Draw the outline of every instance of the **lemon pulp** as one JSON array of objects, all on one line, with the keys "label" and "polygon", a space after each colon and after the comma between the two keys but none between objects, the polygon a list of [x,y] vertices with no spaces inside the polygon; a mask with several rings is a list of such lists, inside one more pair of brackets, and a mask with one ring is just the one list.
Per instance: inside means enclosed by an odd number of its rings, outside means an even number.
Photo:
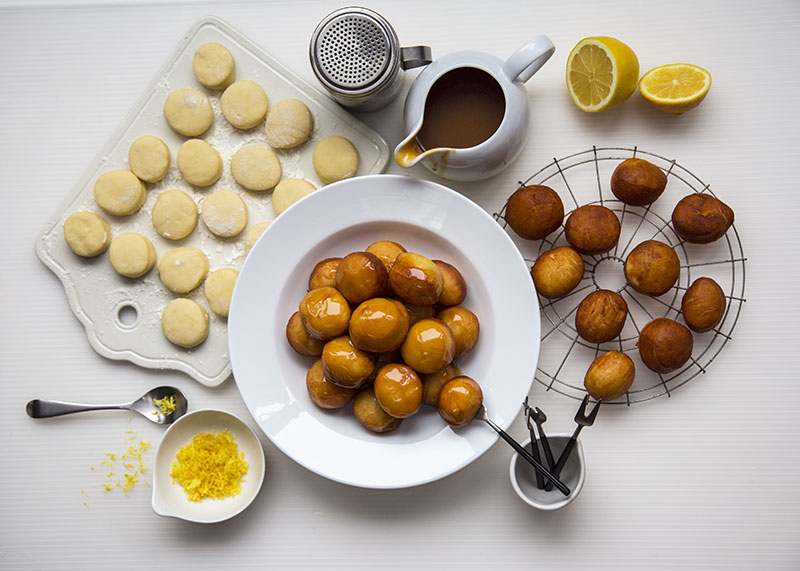
[{"label": "lemon pulp", "polygon": [[709,72],[698,66],[680,63],[682,64],[670,64],[657,67],[647,72],[640,80],[639,87],[642,96],[662,111],[677,114],[687,111],[699,105],[709,91],[711,84],[711,76]]},{"label": "lemon pulp", "polygon": [[639,69],[638,59],[631,48],[615,38],[599,36],[583,39],[574,47],[567,60],[566,81],[571,96],[576,105],[584,111],[593,112],[608,109],[620,103],[629,97],[636,88]]}]

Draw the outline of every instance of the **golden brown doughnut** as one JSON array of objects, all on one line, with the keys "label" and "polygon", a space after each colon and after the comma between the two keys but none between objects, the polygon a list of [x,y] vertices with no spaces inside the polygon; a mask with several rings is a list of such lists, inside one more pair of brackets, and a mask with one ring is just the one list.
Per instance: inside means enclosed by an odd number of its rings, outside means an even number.
[{"label": "golden brown doughnut", "polygon": [[624,326],[628,312],[627,302],[617,293],[609,290],[596,290],[584,298],[579,305],[576,313],[575,322],[576,328],[580,336],[585,340],[591,343],[603,343],[612,340],[620,334]]},{"label": "golden brown doughnut", "polygon": [[591,255],[603,253],[612,249],[618,242],[621,230],[620,222],[614,212],[603,206],[594,204],[582,206],[573,211],[567,219],[565,226],[565,236],[570,245],[581,254]]},{"label": "golden brown doughnut", "polygon": [[689,328],[696,332],[702,332],[709,331],[717,325],[724,315],[726,304],[726,298],[723,290],[712,278],[702,277],[694,281],[686,291],[682,299],[681,307],[684,320]]},{"label": "golden brown doughnut", "polygon": [[670,246],[662,242],[654,240],[647,240],[636,246],[628,255],[624,264],[624,272],[627,282],[638,292],[652,296],[659,296],[669,291],[679,278],[681,268],[678,256]]},{"label": "golden brown doughnut", "polygon": [[668,318],[656,318],[648,323],[642,328],[637,345],[642,360],[648,368],[658,373],[669,373],[682,367],[691,357],[693,346],[693,338],[690,330],[681,324]]},{"label": "golden brown doughnut", "polygon": [[504,218],[512,229],[522,238],[534,240],[543,238],[553,232],[562,224],[564,216],[564,207],[558,193],[549,187],[541,185],[532,185],[523,187],[512,194],[507,203]]},{"label": "golden brown doughnut", "polygon": [[585,376],[584,385],[587,391],[593,398],[607,402],[615,400],[627,392],[633,384],[635,373],[635,367],[633,361],[624,353],[614,350],[598,356],[591,364]]},{"label": "golden brown doughnut", "polygon": [[552,249],[541,254],[531,268],[531,274],[537,291],[542,295],[549,298],[555,298],[566,294],[573,290],[583,278],[584,268],[584,261],[578,252],[570,247],[564,246]]},{"label": "golden brown doughnut", "polygon": [[638,158],[632,158],[623,161],[617,166],[612,175],[610,185],[612,193],[622,202],[634,206],[646,206],[658,199],[664,191],[667,183],[667,177],[660,168],[646,160]]},{"label": "golden brown doughnut", "polygon": [[680,237],[689,242],[703,244],[715,241],[722,237],[734,222],[734,212],[729,206],[710,194],[704,193],[694,193],[683,198],[676,205],[671,217],[673,226],[676,232]]}]

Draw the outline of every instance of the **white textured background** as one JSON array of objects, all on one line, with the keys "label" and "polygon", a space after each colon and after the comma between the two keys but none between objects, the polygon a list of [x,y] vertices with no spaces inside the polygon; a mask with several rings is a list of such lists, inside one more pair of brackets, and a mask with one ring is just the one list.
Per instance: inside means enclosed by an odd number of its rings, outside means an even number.
[{"label": "white textured background", "polygon": [[[247,512],[224,524],[201,526],[154,516],[149,507],[149,489],[140,484],[127,496],[100,492],[101,477],[89,470],[108,451],[122,451],[127,429],[156,444],[162,429],[124,413],[97,413],[36,422],[24,414],[24,402],[35,397],[122,402],[160,384],[175,384],[188,396],[191,409],[213,406],[249,417],[232,380],[212,391],[177,373],[147,371],[96,356],[68,306],[60,283],[33,255],[34,240],[185,32],[197,19],[210,14],[222,17],[300,75],[314,82],[307,60],[307,42],[318,20],[341,4],[329,1],[259,2],[0,2],[0,171],[2,175],[0,222],[0,436],[0,569],[223,568],[235,561],[247,568],[594,569],[797,569],[800,565],[800,504],[798,428],[797,233],[800,114],[797,110],[800,6],[797,2],[510,2],[375,1],[368,4],[392,21],[404,45],[429,44],[436,55],[474,48],[506,57],[535,33],[548,33],[558,52],[529,84],[534,132],[521,158],[502,175],[486,182],[451,185],[494,212],[522,180],[556,157],[597,146],[636,146],[673,158],[696,173],[736,210],[736,223],[747,257],[747,300],[733,339],[705,374],[666,398],[637,405],[604,409],[596,425],[582,434],[589,472],[582,496],[559,513],[537,513],[516,498],[507,479],[510,449],[501,442],[468,468],[440,482],[402,491],[362,491],[326,481],[291,462],[262,437],[268,459],[264,490]],[[689,61],[710,69],[715,83],[700,109],[678,118],[656,113],[636,93],[623,107],[595,117],[581,113],[571,104],[563,82],[565,58],[578,39],[590,35],[615,35],[636,49],[643,71],[664,63]],[[548,412],[550,432],[571,430],[575,402],[534,386],[532,396]],[[382,112],[361,117],[393,145],[401,139],[401,98]],[[518,420],[510,431],[522,439],[526,431]],[[434,178],[420,168],[413,174]]]}]

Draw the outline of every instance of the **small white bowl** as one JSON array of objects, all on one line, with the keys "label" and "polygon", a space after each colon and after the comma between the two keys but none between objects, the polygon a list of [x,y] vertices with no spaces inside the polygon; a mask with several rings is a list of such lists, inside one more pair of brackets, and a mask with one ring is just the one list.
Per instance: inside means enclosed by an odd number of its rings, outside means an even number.
[{"label": "small white bowl", "polygon": [[[557,510],[571,503],[580,493],[583,487],[585,479],[585,460],[581,441],[578,440],[559,478],[571,491],[570,496],[565,496],[556,489],[546,491],[537,487],[535,470],[525,459],[518,461],[519,454],[514,453],[510,462],[509,472],[512,486],[519,497],[528,504],[540,510]],[[566,445],[571,435],[567,434],[546,435],[556,461]],[[521,444],[530,452],[530,439]],[[541,456],[544,461],[545,455],[541,451]]]},{"label": "small white bowl", "polygon": [[[260,490],[263,482],[265,466],[264,452],[260,442],[252,430],[236,416],[220,410],[205,409],[195,411],[183,416],[170,426],[163,436],[157,451],[154,464],[152,507],[155,513],[161,516],[172,517],[198,523],[215,523],[229,519],[237,515],[250,505]],[[172,480],[170,473],[172,464],[181,448],[190,443],[194,435],[201,432],[217,432],[229,429],[233,436],[240,452],[244,452],[244,458],[248,465],[248,470],[242,483],[242,489],[240,495],[218,499],[208,498],[199,502],[190,501],[181,486]]]}]

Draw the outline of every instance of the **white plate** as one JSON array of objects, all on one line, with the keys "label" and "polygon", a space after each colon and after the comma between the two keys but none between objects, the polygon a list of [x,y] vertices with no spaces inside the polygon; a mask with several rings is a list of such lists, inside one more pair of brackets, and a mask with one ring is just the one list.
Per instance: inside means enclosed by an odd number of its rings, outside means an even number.
[{"label": "white plate", "polygon": [[247,257],[235,287],[229,317],[229,347],[235,381],[253,417],[268,437],[286,454],[310,470],[335,481],[366,488],[402,488],[430,482],[457,471],[476,459],[494,443],[498,435],[482,422],[455,429],[448,427],[433,408],[424,405],[419,414],[405,420],[395,432],[374,435],[359,424],[349,408],[331,412],[317,408],[309,399],[305,385],[306,371],[314,360],[298,356],[286,342],[285,325],[307,290],[308,276],[317,260],[364,249],[375,240],[392,240],[430,258],[447,260],[459,268],[469,287],[464,305],[474,311],[481,321],[481,335],[475,350],[457,363],[462,372],[480,382],[489,414],[503,429],[508,427],[519,411],[534,377],[538,356],[540,321],[538,302],[526,264],[514,244],[494,219],[469,199],[441,185],[404,176],[370,175],[335,183],[293,205],[268,228]]},{"label": "white plate", "polygon": [[[260,490],[264,479],[265,461],[263,449],[255,433],[239,418],[222,410],[204,409],[184,415],[167,429],[158,447],[154,468],[152,507],[156,514],[167,517],[173,517],[197,523],[215,523],[229,519],[240,513],[250,505]],[[194,503],[188,499],[182,487],[169,476],[172,464],[181,448],[190,443],[195,435],[201,432],[220,432],[225,430],[230,431],[240,452],[244,453],[244,459],[248,464],[248,471],[244,477],[240,494],[222,499],[207,499]]]}]

